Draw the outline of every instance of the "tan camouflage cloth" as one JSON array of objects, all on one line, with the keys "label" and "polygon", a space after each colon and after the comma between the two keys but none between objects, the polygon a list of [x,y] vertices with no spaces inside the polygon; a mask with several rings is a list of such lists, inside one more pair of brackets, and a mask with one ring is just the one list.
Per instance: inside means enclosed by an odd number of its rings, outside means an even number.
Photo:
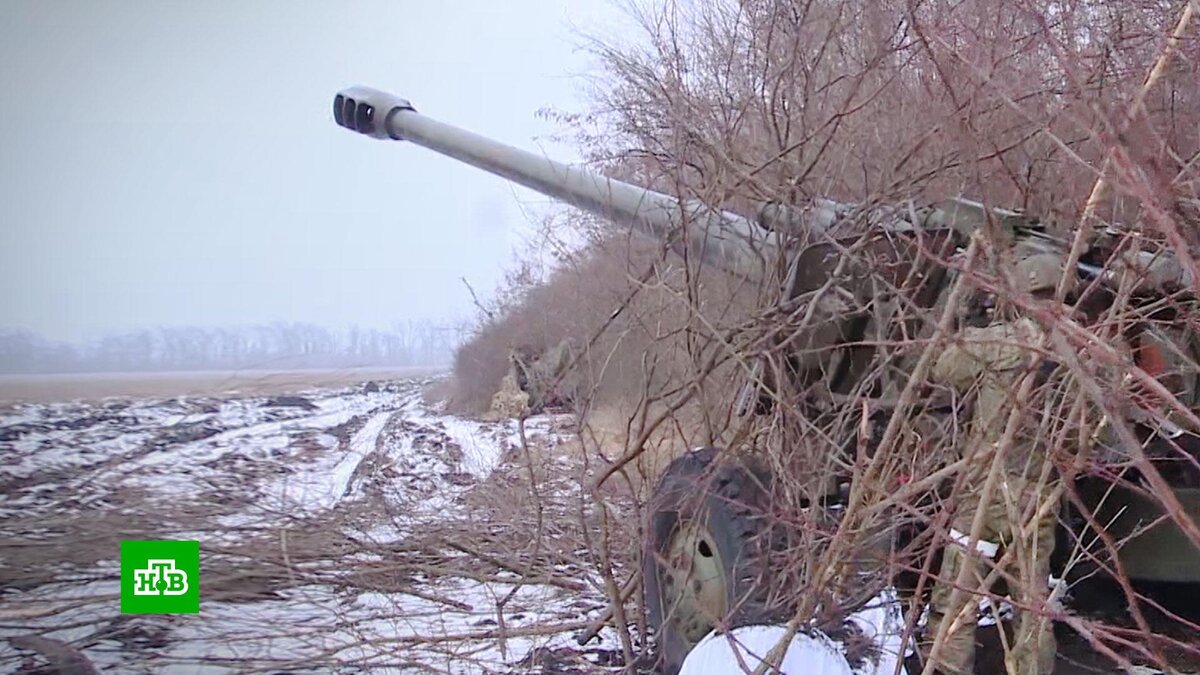
[{"label": "tan camouflage cloth", "polygon": [[[943,673],[973,673],[979,593],[1001,550],[1017,546],[1008,573],[1010,591],[1017,607],[1041,607],[1047,598],[1050,556],[1053,551],[1056,508],[1048,510],[1035,527],[1021,528],[1021,520],[1039,512],[1037,506],[1053,489],[1052,480],[1042,480],[1046,452],[1037,441],[1037,424],[1024,424],[1006,453],[1002,480],[989,503],[981,504],[980,490],[997,451],[1013,405],[1042,407],[1041,401],[1016,401],[1022,380],[1030,371],[1032,348],[1041,341],[1042,330],[1032,319],[1022,318],[981,328],[965,328],[935,360],[929,379],[975,396],[970,433],[962,454],[971,458],[951,523],[952,528],[938,579],[933,591],[927,641],[932,642],[944,622],[951,621],[936,664]],[[1029,675],[1052,672],[1056,649],[1050,621],[1034,613],[1019,612],[1008,672]],[[978,509],[985,509],[984,527],[976,545],[968,549],[972,522]],[[967,586],[955,608],[950,605],[954,582],[965,568]],[[1032,532],[1020,542],[1013,540],[1023,528]],[[1029,417],[1038,419],[1038,411],[1030,411]]]}]

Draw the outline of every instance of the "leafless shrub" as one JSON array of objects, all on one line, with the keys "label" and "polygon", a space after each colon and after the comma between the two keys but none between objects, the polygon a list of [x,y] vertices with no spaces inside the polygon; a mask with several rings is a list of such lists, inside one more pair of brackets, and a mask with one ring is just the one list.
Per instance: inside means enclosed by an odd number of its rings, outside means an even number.
[{"label": "leafless shrub", "polygon": [[[1101,231],[1115,256],[1092,262],[1103,268],[1126,250],[1171,253],[1187,273],[1185,285],[1147,302],[1130,274],[1105,291],[1094,279],[1082,288],[1073,312],[1017,292],[1000,270],[1006,246],[990,223],[967,260],[931,240],[922,243],[921,258],[958,273],[953,302],[932,306],[904,300],[903,279],[874,274],[876,289],[900,301],[856,347],[875,350],[873,365],[833,392],[827,370],[798,381],[796,338],[816,326],[812,313],[780,310],[777,286],[734,287],[698,262],[655,252],[631,259],[619,277],[585,265],[572,270],[592,300],[570,306],[548,289],[511,314],[575,307],[589,383],[580,406],[585,423],[611,376],[623,381],[618,393],[634,403],[618,454],[596,441],[592,453],[610,463],[591,488],[622,481],[641,504],[662,461],[642,466],[663,433],[764,458],[782,478],[772,515],[795,532],[797,545],[779,559],[778,579],[801,580],[779,604],[790,608],[795,625],[834,623],[861,599],[864,578],[891,579],[901,572],[916,574],[918,591],[927,591],[937,571],[932,555],[946,540],[949,516],[965,490],[966,410],[952,396],[939,416],[926,413],[924,371],[964,318],[960,313],[980,294],[993,294],[999,304],[1032,313],[1051,333],[1037,350],[1063,372],[1047,410],[1013,405],[1009,426],[1035,429],[1056,472],[1042,476],[1050,491],[1036,508],[1056,512],[1063,501],[1086,513],[1080,485],[1100,478],[1153,502],[1199,548],[1200,530],[1171,490],[1200,476],[1196,448],[1156,437],[1128,421],[1130,410],[1169,412],[1177,423],[1194,430],[1198,366],[1190,346],[1162,373],[1145,362],[1151,332],[1171,332],[1181,345],[1194,345],[1200,176],[1200,56],[1195,3],[1015,0],[947,2],[733,0],[713,3],[668,2],[628,6],[645,39],[628,45],[592,44],[607,76],[596,87],[593,114],[571,118],[597,169],[670,193],[747,214],[761,200],[798,204],[823,196],[863,207],[838,224],[838,234],[873,232],[872,209],[893,204],[925,204],[960,195],[1040,217],[1070,252],[1070,269]],[[1100,536],[1069,541],[1068,564],[1097,563],[1117,577],[1132,619],[1066,614],[1032,589],[1008,588],[1014,597],[1039,599],[1020,608],[1064,622],[1095,650],[1118,662],[1134,660],[1166,667],[1181,654],[1196,658],[1195,620],[1168,613],[1148,620],[1154,601],[1129,579],[1115,554],[1122,545],[1089,515]],[[746,419],[732,415],[734,384],[751,376],[758,359],[776,405],[766,417]],[[833,521],[812,517],[812,505],[838,480],[850,486],[846,511]],[[897,521],[920,528],[909,550],[930,552],[915,558],[881,545]],[[845,241],[839,254],[847,263],[880,270],[872,249]],[[1113,455],[1095,443],[1098,429],[1119,439],[1131,454]],[[639,622],[616,610],[615,621],[628,637]],[[606,231],[608,250],[620,253],[626,235]],[[901,366],[913,376],[880,396]],[[963,590],[986,595],[1002,574],[995,570],[986,585]],[[829,366],[829,351],[800,356]],[[618,584],[608,589],[616,607],[625,606]],[[819,240],[799,231],[797,244]]]}]

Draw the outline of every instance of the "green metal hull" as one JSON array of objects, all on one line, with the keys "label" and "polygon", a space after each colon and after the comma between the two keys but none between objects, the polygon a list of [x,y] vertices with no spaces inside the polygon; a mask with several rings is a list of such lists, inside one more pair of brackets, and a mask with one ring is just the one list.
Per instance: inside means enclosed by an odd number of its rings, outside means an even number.
[{"label": "green metal hull", "polygon": [[[1120,549],[1119,557],[1127,575],[1133,579],[1152,581],[1200,583],[1200,551],[1172,520],[1164,518],[1164,511],[1159,504],[1132,490],[1098,481],[1080,482],[1080,495],[1116,542],[1128,539]],[[1200,524],[1200,489],[1176,489],[1174,494],[1192,520]],[[1147,529],[1139,531],[1159,519],[1163,519]]]}]

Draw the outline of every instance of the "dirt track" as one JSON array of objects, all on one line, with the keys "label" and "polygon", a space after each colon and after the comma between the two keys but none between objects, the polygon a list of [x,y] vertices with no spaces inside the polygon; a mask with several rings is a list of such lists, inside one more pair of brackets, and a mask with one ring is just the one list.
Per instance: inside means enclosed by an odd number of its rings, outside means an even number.
[{"label": "dirt track", "polygon": [[[309,390],[298,397],[257,394],[109,398],[104,401],[16,405],[0,410],[0,631],[0,671],[29,670],[43,662],[20,636],[49,636],[100,666],[121,670],[192,672],[196,667],[311,672],[350,666],[440,672],[602,672],[621,668],[611,629],[582,649],[573,641],[605,610],[606,600],[581,523],[595,505],[579,491],[589,470],[557,440],[572,431],[551,417],[531,420],[529,448],[521,448],[514,423],[479,423],[441,415],[422,404],[418,381],[397,380]],[[115,551],[121,538],[198,538],[202,542],[203,612],[195,619],[125,616],[116,612]],[[1122,673],[1061,625],[1059,674]],[[1070,605],[1079,614],[1120,626],[1131,625],[1120,595],[1097,586],[1079,592]],[[1195,589],[1155,588],[1151,596],[1196,622],[1200,604]],[[1002,673],[994,628],[982,628],[978,673]],[[1200,672],[1193,657],[1177,655],[1181,672]],[[635,532],[614,534],[627,554]]]},{"label": "dirt track", "polygon": [[[577,465],[554,453],[556,432],[551,418],[531,420],[529,452],[539,453],[536,475],[530,473],[511,423],[484,424],[442,415],[421,403],[421,382],[402,380],[307,391],[303,396],[186,396],[13,406],[0,415],[0,663],[0,673],[43,668],[44,658],[25,637],[48,638],[100,667],[125,672],[194,672],[198,669],[320,672],[348,668],[449,672],[528,671],[543,661],[558,671],[613,661],[609,636],[581,650],[573,640],[606,606],[579,537]],[[190,617],[121,615],[117,606],[117,550],[121,539],[198,539],[201,543],[201,615]]]}]

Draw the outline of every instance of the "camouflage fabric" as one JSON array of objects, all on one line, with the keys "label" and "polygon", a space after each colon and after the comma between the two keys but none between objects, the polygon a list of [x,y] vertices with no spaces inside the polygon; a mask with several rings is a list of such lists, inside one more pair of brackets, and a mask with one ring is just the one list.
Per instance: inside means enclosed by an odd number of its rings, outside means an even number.
[{"label": "camouflage fabric", "polygon": [[[982,328],[967,328],[938,357],[931,371],[931,380],[965,392],[974,389],[976,396],[968,449],[974,450],[972,463],[967,469],[966,483],[952,520],[954,538],[965,539],[977,510],[981,507],[979,492],[1001,439],[1012,404],[1028,405],[1033,402],[1014,400],[1031,359],[1030,346],[1037,344],[1042,332],[1034,321],[1026,318]],[[1049,559],[1053,551],[1056,509],[1051,509],[1023,541],[1015,541],[1023,515],[1038,512],[1032,504],[1039,503],[1053,486],[1038,484],[1045,459],[1032,430],[1020,430],[1005,459],[1005,477],[986,509],[981,541],[986,545],[1018,546],[1013,557],[1014,595],[1018,605],[1040,606],[1048,594]],[[965,542],[947,545],[938,582],[934,587],[928,636],[932,639],[946,620],[951,622],[937,665],[945,673],[973,673],[978,597],[967,592],[957,608],[949,605],[954,581],[965,567],[969,588],[978,588],[993,566],[982,564],[987,554],[965,548]],[[1031,675],[1052,672],[1056,649],[1050,622],[1034,614],[1019,617],[1010,672]]]},{"label": "camouflage fabric", "polygon": [[491,410],[493,416],[501,418],[521,417],[542,412],[547,405],[563,405],[566,394],[563,377],[571,359],[571,347],[569,341],[565,340],[539,356],[529,348],[515,348],[509,355],[509,371],[502,380],[500,389],[493,396]]},{"label": "camouflage fabric", "polygon": [[530,410],[535,414],[543,411],[547,405],[562,405],[563,391],[561,378],[570,362],[571,354],[570,342],[564,340],[536,358],[513,362],[523,375],[522,389],[528,393]]},{"label": "camouflage fabric", "polygon": [[[1015,321],[980,328],[966,327],[956,340],[946,346],[931,368],[930,380],[966,392],[974,388],[976,394],[970,442],[974,446],[991,447],[1000,441],[1014,397],[1031,355],[1029,348],[1038,342],[1042,334],[1041,328],[1032,319],[1022,318]],[[1036,475],[1041,472],[1041,457],[1028,433],[1019,435],[1017,443],[1009,451],[1006,463],[1010,473],[1021,475]],[[984,473],[991,462],[991,453],[976,451],[976,468]]]},{"label": "camouflage fabric", "polygon": [[530,413],[529,394],[520,388],[514,373],[510,372],[503,377],[500,388],[492,397],[490,409],[491,417],[496,419],[517,418],[526,416]]},{"label": "camouflage fabric", "polygon": [[[1019,514],[1044,496],[1053,486],[1038,486],[1036,479],[1008,478],[1000,487],[1000,492],[987,506],[981,541],[999,545],[1000,550],[991,556],[955,543],[946,546],[938,578],[945,581],[935,585],[932,593],[928,634],[931,641],[945,621],[951,624],[940,652],[938,667],[944,673],[974,673],[978,596],[965,593],[956,607],[951,606],[952,585],[962,569],[966,569],[966,589],[980,589],[993,568],[990,558],[999,559],[1005,548],[1019,547],[1004,573],[1018,582],[1012,585],[1014,602],[1018,606],[1044,606],[1049,594],[1050,558],[1055,545],[1055,519],[1052,515],[1038,521],[1029,536],[1017,543],[1014,539],[1019,530],[1013,526],[1021,522]],[[1052,672],[1057,650],[1051,621],[1036,613],[1018,612],[1008,672],[1023,675],[1039,675]],[[970,494],[958,504],[959,514],[951,522],[956,533],[969,533],[973,516],[980,505],[977,495]]]}]

